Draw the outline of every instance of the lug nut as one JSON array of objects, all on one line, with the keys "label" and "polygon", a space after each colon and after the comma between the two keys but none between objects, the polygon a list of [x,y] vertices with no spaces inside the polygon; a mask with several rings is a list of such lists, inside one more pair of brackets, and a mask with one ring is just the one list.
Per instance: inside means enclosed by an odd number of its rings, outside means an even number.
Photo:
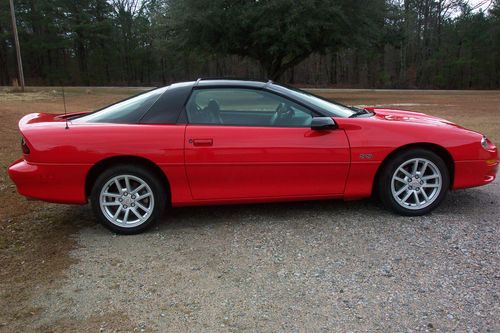
[{"label": "lug nut", "polygon": [[423,185],[425,183],[422,181],[420,181],[420,184]]},{"label": "lug nut", "polygon": [[409,190],[412,190],[413,189],[412,186],[409,186]]},{"label": "lug nut", "polygon": [[418,187],[415,189],[418,191],[420,191],[420,188]]},{"label": "lug nut", "polygon": [[131,198],[134,199],[136,198],[135,195],[132,195]]},{"label": "lug nut", "polygon": [[124,192],[124,195],[127,196],[129,194],[126,192]]},{"label": "lug nut", "polygon": [[121,202],[124,200],[121,198],[119,198],[118,201]]},{"label": "lug nut", "polygon": [[131,203],[131,207],[135,207],[135,204],[133,203]]},{"label": "lug nut", "polygon": [[124,208],[127,208],[127,205],[123,205]]}]

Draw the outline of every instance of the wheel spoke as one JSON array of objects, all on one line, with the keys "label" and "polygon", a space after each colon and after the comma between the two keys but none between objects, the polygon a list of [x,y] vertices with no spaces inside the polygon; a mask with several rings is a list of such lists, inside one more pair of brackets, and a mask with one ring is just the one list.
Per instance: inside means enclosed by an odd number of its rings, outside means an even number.
[{"label": "wheel spoke", "polygon": [[406,176],[409,178],[412,178],[412,175],[403,168],[400,168],[399,171],[400,171]]},{"label": "wheel spoke", "polygon": [[415,161],[413,165],[412,175],[415,175],[418,169],[419,160],[418,159],[416,160]]},{"label": "wheel spoke", "polygon": [[142,219],[142,217],[139,213],[135,207],[133,208],[131,208],[132,213],[138,217],[140,219]]},{"label": "wheel spoke", "polygon": [[438,184],[425,184],[421,186],[424,188],[438,188],[441,186]]},{"label": "wheel spoke", "polygon": [[122,205],[118,202],[114,201],[112,202],[105,202],[101,204],[104,206],[115,206]]},{"label": "wheel spoke", "polygon": [[427,194],[423,188],[422,191],[421,191],[426,201],[430,200],[429,199],[429,198]]},{"label": "wheel spoke", "polygon": [[119,193],[121,193],[123,189],[122,188],[117,178],[116,180],[115,178],[114,182],[116,186]]},{"label": "wheel spoke", "polygon": [[425,161],[423,166],[422,167],[420,171],[421,176],[423,176],[424,175],[426,170],[429,163],[428,161]]},{"label": "wheel spoke", "polygon": [[139,202],[136,203],[138,207],[145,211],[147,213],[149,213],[150,209],[148,208],[147,208]]},{"label": "wheel spoke", "polygon": [[408,185],[403,186],[400,190],[399,189],[396,193],[396,196],[399,197],[399,195],[408,189]]},{"label": "wheel spoke", "polygon": [[119,194],[117,194],[106,192],[102,194],[104,195],[102,196],[108,197],[115,198],[119,198],[122,196]]},{"label": "wheel spoke", "polygon": [[130,184],[130,181],[128,176],[125,176],[125,184],[126,188],[129,193],[132,191]]},{"label": "wheel spoke", "polygon": [[128,220],[129,213],[129,209],[126,209],[124,214],[123,223],[126,224],[127,224]]},{"label": "wheel spoke", "polygon": [[120,205],[115,213],[113,217],[114,220],[116,221],[121,211],[123,210],[121,205]]},{"label": "wheel spoke", "polygon": [[136,193],[142,189],[147,185],[144,184],[142,184],[136,188],[130,192],[132,193],[130,194],[134,194]]},{"label": "wheel spoke", "polygon": [[422,177],[421,179],[425,181],[428,180],[439,178],[440,178],[440,176],[435,174],[431,175],[430,175]]},{"label": "wheel spoke", "polygon": [[396,176],[395,178],[394,176],[394,180],[398,181],[405,184],[408,183],[403,179],[401,178]]},{"label": "wheel spoke", "polygon": [[401,201],[404,202],[406,202],[408,199],[412,194],[412,192],[411,191],[407,191],[406,195],[404,197]]},{"label": "wheel spoke", "polygon": [[142,195],[138,196],[136,200],[138,201],[148,197],[152,195],[150,194],[152,193],[148,192]]},{"label": "wheel spoke", "polygon": [[420,202],[418,194],[415,190],[413,193],[415,199],[415,203],[416,205],[420,205]]}]

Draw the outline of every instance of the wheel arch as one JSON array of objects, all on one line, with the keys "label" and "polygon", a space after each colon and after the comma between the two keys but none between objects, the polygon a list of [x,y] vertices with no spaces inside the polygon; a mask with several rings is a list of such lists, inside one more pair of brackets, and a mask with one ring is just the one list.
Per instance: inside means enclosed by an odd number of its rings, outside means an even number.
[{"label": "wheel arch", "polygon": [[402,152],[417,148],[424,149],[431,151],[443,159],[448,170],[450,179],[450,188],[452,188],[454,181],[454,161],[452,156],[449,151],[445,148],[437,144],[433,143],[422,142],[420,143],[414,143],[401,146],[395,149],[388,154],[384,159],[378,168],[373,181],[372,190],[372,194],[377,193],[377,185],[378,179],[382,171],[385,167],[389,161]]},{"label": "wheel arch", "polygon": [[171,190],[170,183],[167,176],[158,165],[146,158],[137,156],[121,155],[123,156],[115,156],[106,158],[101,160],[91,167],[86,176],[85,183],[85,193],[86,197],[89,197],[96,180],[103,171],[113,166],[120,165],[131,165],[143,167],[154,174],[161,182],[166,191],[168,203],[171,199]]}]

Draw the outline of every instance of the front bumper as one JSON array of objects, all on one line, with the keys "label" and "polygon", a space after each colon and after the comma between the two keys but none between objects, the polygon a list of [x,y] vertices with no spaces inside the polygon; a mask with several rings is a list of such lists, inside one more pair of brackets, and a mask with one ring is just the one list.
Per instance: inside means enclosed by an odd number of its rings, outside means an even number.
[{"label": "front bumper", "polygon": [[453,189],[457,189],[481,186],[491,183],[495,180],[499,166],[499,161],[497,155],[494,158],[487,160],[459,161],[455,162],[455,173]]},{"label": "front bumper", "polygon": [[10,177],[15,184],[20,194],[29,198],[58,203],[79,204],[85,204],[87,201],[85,190],[85,179],[89,166],[79,165],[32,164],[21,158],[9,166],[8,171]]}]

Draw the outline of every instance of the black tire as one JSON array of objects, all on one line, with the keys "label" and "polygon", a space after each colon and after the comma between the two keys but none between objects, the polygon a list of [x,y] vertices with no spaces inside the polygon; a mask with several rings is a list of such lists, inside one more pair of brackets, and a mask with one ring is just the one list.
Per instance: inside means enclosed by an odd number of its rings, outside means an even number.
[{"label": "black tire", "polygon": [[[390,210],[401,215],[408,216],[418,216],[427,214],[437,207],[445,197],[449,188],[450,182],[449,170],[442,158],[433,152],[425,149],[418,148],[416,149],[406,150],[395,156],[385,163],[377,179],[376,186],[376,192],[380,200],[385,207]],[[404,203],[399,203],[394,196],[392,190],[392,178],[398,168],[406,162],[414,159],[424,159],[432,162],[439,171],[441,175],[441,185],[439,193],[434,196],[433,201],[429,200],[430,204],[420,209],[416,208],[411,209],[404,207]]]},{"label": "black tire", "polygon": [[[132,165],[116,165],[102,172],[97,178],[93,186],[90,197],[91,206],[95,215],[102,224],[107,228],[119,234],[137,234],[142,232],[153,225],[163,214],[167,201],[166,190],[163,188],[162,183],[155,174],[144,168]],[[100,201],[101,192],[104,186],[115,177],[127,175],[136,177],[145,183],[152,192],[153,200],[149,203],[150,199],[146,199],[151,206],[151,213],[144,216],[144,220],[126,227],[118,225],[118,220],[114,223],[108,219],[106,212],[101,208]],[[131,209],[131,207],[123,206],[120,209],[124,207]],[[128,196],[132,194],[124,192]],[[139,212],[144,212],[139,208]],[[121,219],[126,221],[126,218]],[[135,204],[131,204],[133,207]]]}]

